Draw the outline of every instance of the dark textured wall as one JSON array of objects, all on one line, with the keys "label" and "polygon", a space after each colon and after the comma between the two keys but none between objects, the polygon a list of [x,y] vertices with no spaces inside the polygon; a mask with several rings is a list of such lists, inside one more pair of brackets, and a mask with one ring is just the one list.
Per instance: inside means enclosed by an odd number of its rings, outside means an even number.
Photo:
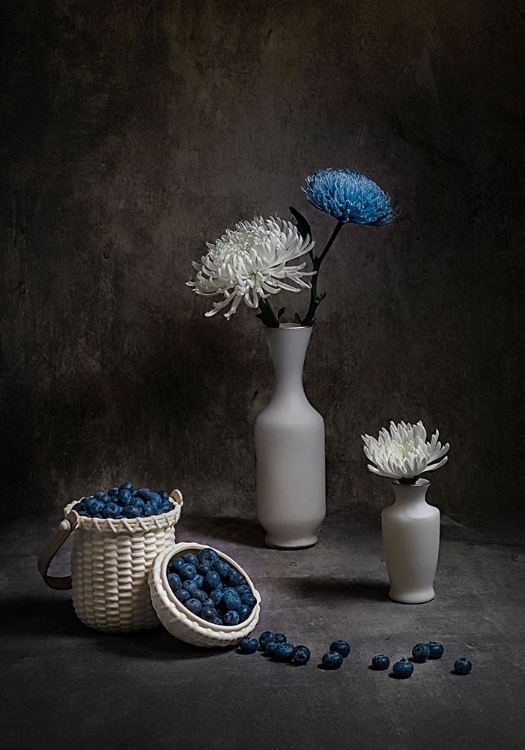
[{"label": "dark textured wall", "polygon": [[520,500],[523,453],[523,244],[525,71],[523,45],[525,10],[514,0],[400,0],[296,0],[136,0],[12,0],[3,3],[3,83],[2,278],[1,480],[5,513],[13,496],[20,507],[60,506],[73,497],[128,478],[161,488],[180,486],[193,513],[248,514],[254,511],[253,421],[271,394],[272,376],[261,326],[245,308],[230,321],[202,317],[209,304],[184,285],[204,247],[239,219],[286,212],[290,202],[306,212],[320,244],[333,228],[330,218],[307,207],[299,190],[305,175],[325,166],[345,166],[366,172],[391,194],[398,219],[385,229],[346,227],[323,268],[322,286],[328,293],[311,343],[305,374],[308,397],[326,418],[329,508],[379,508],[391,494],[387,481],[368,475],[359,434],[376,432],[391,419],[422,420],[452,443],[449,464],[435,475],[430,498],[446,512],[460,514],[515,508]]}]

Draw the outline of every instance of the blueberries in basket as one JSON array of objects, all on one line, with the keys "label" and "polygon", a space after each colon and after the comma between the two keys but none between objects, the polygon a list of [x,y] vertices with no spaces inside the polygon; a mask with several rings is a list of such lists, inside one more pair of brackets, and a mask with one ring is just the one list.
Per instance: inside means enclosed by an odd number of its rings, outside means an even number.
[{"label": "blueberries in basket", "polygon": [[257,601],[255,597],[254,597],[252,593],[246,593],[241,596],[241,600],[242,604],[249,606],[251,610],[256,605]]},{"label": "blueberries in basket", "polygon": [[197,572],[205,578],[208,573],[211,569],[211,566],[205,563],[200,563],[197,567]]},{"label": "blueberries in basket", "polygon": [[217,606],[219,603],[222,597],[222,590],[218,589],[214,589],[214,590],[210,592],[209,596],[215,606]]},{"label": "blueberries in basket", "polygon": [[137,518],[141,516],[141,508],[131,504],[124,507],[121,513],[122,516],[131,519]]},{"label": "blueberries in basket", "polygon": [[241,652],[247,654],[252,654],[256,652],[258,647],[258,640],[255,638],[245,638],[240,642],[239,647]]},{"label": "blueberries in basket", "polygon": [[249,617],[252,611],[252,607],[251,609],[247,604],[242,604],[240,609],[239,612],[239,621],[242,622],[246,621]]},{"label": "blueberries in basket", "polygon": [[161,499],[169,499],[169,492],[164,490],[160,491],[158,493]]},{"label": "blueberries in basket", "polygon": [[221,560],[217,560],[212,563],[212,568],[219,576],[222,579],[226,578],[229,570],[229,565]]},{"label": "blueberries in basket", "polygon": [[471,672],[472,668],[472,664],[469,660],[463,657],[455,661],[454,666],[454,670],[455,674],[462,675],[467,675]]},{"label": "blueberries in basket", "polygon": [[311,654],[309,649],[306,646],[300,645],[294,648],[291,654],[291,661],[296,664],[301,665],[307,664],[310,659]]},{"label": "blueberries in basket", "polygon": [[180,572],[181,578],[188,580],[193,580],[197,574],[195,566],[190,563],[185,563]]},{"label": "blueberries in basket", "polygon": [[200,615],[202,608],[202,604],[200,600],[195,598],[189,598],[185,603],[186,608],[191,612],[196,615]]},{"label": "blueberries in basket", "polygon": [[328,670],[332,670],[339,669],[343,662],[343,658],[341,654],[337,652],[329,652],[324,654],[322,658],[322,665],[324,669]]},{"label": "blueberries in basket", "polygon": [[239,612],[232,610],[230,610],[225,613],[223,618],[224,622],[224,625],[229,626],[234,626],[239,624]]},{"label": "blueberries in basket", "polygon": [[188,553],[184,555],[183,554],[183,558],[186,563],[193,565],[196,569],[199,563],[198,559],[197,558],[194,554]]},{"label": "blueberries in basket", "polygon": [[338,640],[331,643],[329,648],[330,652],[335,652],[341,654],[342,657],[345,658],[349,655],[351,648],[349,643],[343,640]]},{"label": "blueberries in basket", "polygon": [[273,657],[279,661],[290,661],[294,650],[294,645],[289,643],[278,643],[273,651]]},{"label": "blueberries in basket", "polygon": [[102,492],[97,492],[95,493],[95,497],[96,499],[105,503],[110,502],[110,499],[109,494],[101,491]]},{"label": "blueberries in basket", "polygon": [[242,605],[241,599],[238,594],[234,588],[227,588],[223,590],[223,594],[220,603],[220,607],[225,611],[231,610],[239,612]]},{"label": "blueberries in basket", "polygon": [[104,503],[94,498],[87,498],[84,503],[86,510],[93,516],[98,513],[100,513],[104,507]]},{"label": "blueberries in basket", "polygon": [[183,603],[187,602],[191,597],[190,593],[189,593],[186,589],[182,588],[174,592],[177,599]]},{"label": "blueberries in basket", "polygon": [[198,587],[195,581],[190,579],[186,579],[182,584],[183,588],[187,590],[193,597],[198,589]]},{"label": "blueberries in basket", "polygon": [[234,588],[239,585],[241,585],[240,576],[237,570],[230,568],[226,576],[226,581],[227,585]]},{"label": "blueberries in basket", "polygon": [[[203,607],[200,613],[200,617],[206,621],[212,623],[218,617],[218,613],[214,607],[207,606],[203,606]],[[222,620],[221,623],[222,625]]]},{"label": "blueberries in basket", "polygon": [[176,591],[182,588],[182,583],[180,577],[177,573],[169,573],[167,577],[168,583],[172,591]]},{"label": "blueberries in basket", "polygon": [[197,585],[198,588],[201,589],[203,588],[204,581],[204,577],[200,574],[197,573],[197,574],[193,580],[194,580]]},{"label": "blueberries in basket", "polygon": [[208,599],[208,595],[203,590],[197,589],[192,595],[196,598],[200,600],[203,605],[204,608],[205,604],[205,603]]},{"label": "blueberries in basket", "polygon": [[412,675],[414,668],[412,663],[406,659],[402,659],[393,665],[392,670],[394,676],[400,679],[404,679],[408,678]]},{"label": "blueberries in basket", "polygon": [[219,561],[219,557],[217,553],[213,550],[209,548],[205,548],[200,550],[197,556],[199,562],[206,565],[210,567],[216,562]]},{"label": "blueberries in basket", "polygon": [[237,592],[241,598],[241,600],[243,595],[248,593],[251,594],[252,592],[250,586],[246,584],[243,584],[236,587],[235,587]]},{"label": "blueberries in basket", "polygon": [[143,517],[149,517],[155,514],[155,510],[153,506],[149,503],[145,503],[142,509],[142,513]]},{"label": "blueberries in basket", "polygon": [[213,620],[213,624],[222,626],[224,624],[223,621],[222,617],[220,615],[216,615],[218,616]]},{"label": "blueberries in basket", "polygon": [[417,643],[412,649],[412,656],[415,662],[423,662],[430,657],[430,649],[428,643]]},{"label": "blueberries in basket", "polygon": [[430,652],[429,659],[433,660],[441,658],[444,652],[444,648],[442,644],[438,642],[429,642],[428,645]]},{"label": "blueberries in basket", "polygon": [[121,510],[120,506],[116,503],[112,502],[108,502],[104,507],[102,511],[102,516],[105,518],[111,518],[115,519],[119,517]]},{"label": "blueberries in basket", "polygon": [[125,506],[129,504],[133,501],[133,496],[128,488],[119,489],[118,496],[118,500],[121,505]]},{"label": "blueberries in basket", "polygon": [[390,665],[390,659],[386,656],[382,654],[378,654],[373,657],[371,662],[371,666],[373,670],[382,671],[387,670]]},{"label": "blueberries in basket", "polygon": [[135,489],[133,483],[129,482],[124,482],[126,483],[121,484],[118,491],[127,490],[128,490],[132,495]]},{"label": "blueberries in basket", "polygon": [[212,591],[218,587],[221,583],[220,578],[218,573],[214,571],[209,571],[206,575],[204,581],[204,586],[205,590]]}]

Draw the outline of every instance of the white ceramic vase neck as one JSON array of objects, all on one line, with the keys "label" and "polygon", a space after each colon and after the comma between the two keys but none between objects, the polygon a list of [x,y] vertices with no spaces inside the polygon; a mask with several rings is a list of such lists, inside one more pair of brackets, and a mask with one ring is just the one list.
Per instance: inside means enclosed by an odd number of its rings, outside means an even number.
[{"label": "white ceramic vase neck", "polygon": [[389,595],[393,600],[404,603],[423,603],[432,600],[435,594],[433,584],[438,561],[440,533],[440,511],[426,502],[426,494],[431,482],[425,479],[419,479],[416,484],[402,484],[396,481],[392,482],[397,500],[392,505],[384,509],[382,515],[383,542],[384,554],[391,585]]},{"label": "white ceramic vase neck", "polygon": [[303,385],[303,367],[312,329],[294,324],[285,324],[277,328],[266,328],[265,333],[275,371],[275,387],[272,399],[255,422],[255,444],[257,461],[256,482],[257,517],[267,532],[266,543],[270,546],[284,548],[297,548],[311,546],[317,542],[316,531],[324,519],[326,510],[325,491],[325,466],[324,421],[307,399]]}]

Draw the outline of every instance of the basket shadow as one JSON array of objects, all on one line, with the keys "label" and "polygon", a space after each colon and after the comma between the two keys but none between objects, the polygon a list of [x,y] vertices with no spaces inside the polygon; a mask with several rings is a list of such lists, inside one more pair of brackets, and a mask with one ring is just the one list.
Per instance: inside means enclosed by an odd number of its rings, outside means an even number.
[{"label": "basket shadow", "polygon": [[313,576],[302,578],[289,577],[281,580],[280,585],[287,588],[290,593],[294,595],[319,599],[356,599],[382,601],[390,601],[388,596],[389,586],[387,582],[373,579],[369,580]]}]

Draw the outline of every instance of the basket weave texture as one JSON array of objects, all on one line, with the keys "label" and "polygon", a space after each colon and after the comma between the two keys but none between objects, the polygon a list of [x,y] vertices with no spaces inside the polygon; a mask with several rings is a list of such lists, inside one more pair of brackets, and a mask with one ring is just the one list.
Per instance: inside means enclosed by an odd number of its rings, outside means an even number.
[{"label": "basket weave texture", "polygon": [[163,625],[172,635],[185,642],[202,647],[222,647],[234,645],[251,633],[259,622],[261,597],[246,572],[232,559],[219,550],[215,550],[222,560],[228,563],[245,577],[257,601],[250,616],[246,621],[235,626],[216,625],[206,622],[186,609],[182,603],[175,597],[168,584],[166,571],[169,560],[174,556],[179,556],[190,552],[196,554],[202,549],[210,547],[194,543],[180,543],[165,551],[157,557],[149,575],[152,602],[159,618]]},{"label": "basket weave texture", "polygon": [[[107,632],[122,633],[155,627],[160,623],[152,605],[148,577],[155,560],[164,549],[173,546],[175,538],[175,526],[181,515],[182,497],[179,492],[173,510],[166,513],[145,518],[127,519],[101,519],[79,516],[78,525],[72,534],[71,568],[73,605],[79,619],[90,627]],[[68,515],[75,503],[70,503],[64,510],[64,516]],[[171,499],[175,500],[178,491],[174,491]]]}]

